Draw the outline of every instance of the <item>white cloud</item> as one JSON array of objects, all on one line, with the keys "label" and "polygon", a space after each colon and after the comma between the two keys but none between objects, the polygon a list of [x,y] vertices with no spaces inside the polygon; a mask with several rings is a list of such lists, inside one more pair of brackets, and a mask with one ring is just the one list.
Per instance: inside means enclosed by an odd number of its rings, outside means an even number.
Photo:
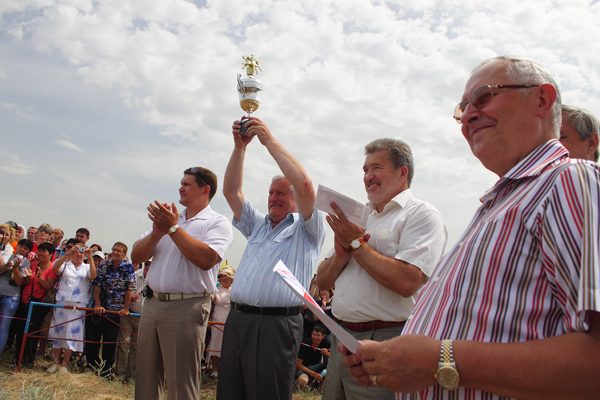
[{"label": "white cloud", "polygon": [[59,139],[58,140],[57,138],[56,143],[65,148],[79,152],[82,152],[83,150],[82,148],[71,142],[67,140]]},{"label": "white cloud", "polygon": [[[70,191],[79,181],[87,194],[83,205],[70,204],[68,209],[99,209],[108,214],[97,218],[96,230],[111,238],[111,226],[121,226],[134,239],[147,227],[144,206],[155,197],[174,200],[181,171],[191,165],[203,165],[215,170],[221,180],[233,146],[230,132],[231,122],[242,115],[235,88],[235,75],[241,71],[242,55],[255,54],[264,70],[258,76],[265,86],[261,107],[255,115],[267,122],[272,132],[305,166],[316,184],[325,184],[363,201],[365,197],[362,180],[363,145],[378,137],[399,137],[411,145],[416,158],[415,194],[433,203],[444,213],[453,242],[465,226],[478,203],[477,199],[496,179],[473,157],[451,115],[462,94],[469,71],[485,58],[507,53],[518,53],[536,58],[556,74],[566,101],[600,113],[600,43],[597,39],[600,4],[586,1],[452,0],[419,2],[351,0],[345,1],[310,0],[298,2],[268,1],[208,1],[202,9],[184,0],[88,0],[8,1],[1,4],[3,39],[0,46],[13,52],[0,63],[3,86],[13,84],[11,95],[0,95],[0,111],[10,133],[3,144],[17,150],[26,143],[31,171],[41,169]],[[277,166],[260,143],[251,143],[247,153],[244,191],[264,209],[269,177],[277,173]],[[113,212],[97,200],[110,188],[126,200]],[[81,169],[84,181],[62,179],[70,168]],[[218,194],[215,209],[229,215],[230,211]],[[64,215],[60,201],[45,211]],[[56,160],[39,164],[50,147]],[[113,218],[117,217],[136,219],[132,227]],[[3,207],[19,199],[0,200]],[[73,84],[65,94],[64,81]],[[4,163],[3,172],[16,163]],[[19,57],[36,62],[15,62]],[[55,143],[74,152],[53,147]]]},{"label": "white cloud", "polygon": [[[3,152],[0,155],[0,171],[5,174],[13,176],[23,176],[30,175],[34,173],[34,168],[22,160],[19,154],[15,154]],[[9,192],[14,193],[19,190],[18,188],[9,186],[5,186],[3,192],[4,194],[8,194]]]}]

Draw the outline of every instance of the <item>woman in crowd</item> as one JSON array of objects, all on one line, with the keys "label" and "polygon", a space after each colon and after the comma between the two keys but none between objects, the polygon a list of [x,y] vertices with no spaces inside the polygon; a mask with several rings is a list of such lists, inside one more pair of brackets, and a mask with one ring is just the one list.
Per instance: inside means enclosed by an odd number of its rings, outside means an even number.
[{"label": "woman in crowd", "polygon": [[[77,243],[76,239],[69,239],[66,248],[67,252],[55,262],[53,269],[60,277],[59,289],[56,295],[56,305],[86,307],[88,299],[89,285],[96,276],[96,269],[93,259],[91,249],[86,249],[85,245]],[[53,315],[49,337],[54,338],[54,346],[55,364],[48,368],[48,372],[52,373],[58,371],[62,374],[69,374],[67,367],[73,351],[79,352],[83,351],[84,319],[85,311],[72,309],[57,308]],[[82,263],[86,256],[90,264]],[[60,359],[64,348],[64,359]]]},{"label": "woman in crowd", "polygon": [[0,267],[3,267],[8,261],[10,257],[14,252],[14,248],[10,244],[14,239],[15,230],[8,224],[2,224],[0,227]]},{"label": "woman in crowd", "polygon": [[[19,357],[25,326],[25,320],[28,314],[30,302],[42,302],[48,292],[54,285],[58,279],[58,276],[54,270],[51,260],[55,250],[54,246],[50,243],[43,243],[38,246],[38,250],[36,254],[36,261],[31,263],[31,275],[26,278],[22,287],[21,300],[17,311],[14,317],[21,318],[15,320],[16,330],[17,334],[15,359]],[[34,306],[30,317],[29,332],[35,332],[40,330],[45,317],[49,310],[48,306]],[[39,338],[29,338],[26,343],[23,358],[23,365],[27,367],[32,367]],[[41,336],[37,332],[34,336]]]},{"label": "woman in crowd", "polygon": [[[220,285],[217,289],[217,294],[211,297],[215,306],[213,313],[212,321],[217,322],[225,322],[227,318],[230,308],[230,304],[231,286],[233,282],[235,274],[235,270],[229,264],[221,269],[219,276],[219,281]],[[211,325],[211,339],[207,351],[207,357],[212,361],[213,369],[210,377],[217,378],[218,374],[223,335],[223,331],[224,325]]]},{"label": "woman in crowd", "polygon": [[[0,354],[2,353],[8,336],[10,325],[17,310],[19,303],[21,286],[24,282],[26,277],[32,273],[29,268],[30,264],[26,257],[33,247],[33,242],[26,239],[22,239],[17,246],[16,252],[11,255],[9,259],[5,262],[4,258],[0,257],[2,264],[0,268],[0,314],[2,317],[0,319]],[[4,231],[2,234],[3,242],[5,241]]]}]

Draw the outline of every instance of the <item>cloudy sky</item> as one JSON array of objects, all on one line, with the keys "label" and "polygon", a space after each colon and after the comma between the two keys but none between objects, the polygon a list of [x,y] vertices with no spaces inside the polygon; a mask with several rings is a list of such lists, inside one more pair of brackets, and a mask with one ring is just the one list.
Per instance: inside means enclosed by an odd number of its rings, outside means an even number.
[{"label": "cloudy sky", "polygon": [[[257,76],[265,86],[257,116],[268,124],[275,137],[303,163],[315,185],[323,184],[361,201],[367,201],[362,182],[363,146],[379,137],[398,137],[412,146],[416,167],[412,193],[436,206],[445,218],[451,246],[466,226],[484,192],[498,179],[475,160],[451,115],[462,94],[470,70],[485,59],[506,53],[534,57],[554,73],[562,89],[564,103],[579,105],[600,114],[600,42],[599,37],[600,5],[593,1],[573,0],[422,0],[418,1],[316,0],[293,1],[111,0],[4,0],[0,2],[0,169],[2,221],[15,220],[27,227],[47,222],[71,235],[83,225],[92,231],[91,242],[109,248],[116,240],[131,244],[150,226],[145,209],[150,200],[177,201],[179,182],[186,167],[200,165],[214,170],[221,182],[233,145],[230,124],[243,115],[236,93],[236,73],[241,72],[242,55],[254,54],[264,71]],[[250,145],[246,161],[244,193],[265,212],[270,177],[278,173],[277,166],[257,140]],[[246,242],[238,233],[226,258],[237,267]],[[230,218],[232,214],[220,190],[211,207]],[[333,245],[330,230],[323,254]]]}]

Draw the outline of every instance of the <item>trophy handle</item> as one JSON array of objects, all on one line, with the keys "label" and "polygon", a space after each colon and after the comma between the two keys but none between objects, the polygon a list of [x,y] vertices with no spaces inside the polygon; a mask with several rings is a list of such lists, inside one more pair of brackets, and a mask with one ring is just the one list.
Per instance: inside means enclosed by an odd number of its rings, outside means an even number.
[{"label": "trophy handle", "polygon": [[242,94],[243,94],[242,87],[241,77],[241,73],[238,73],[237,76],[237,81],[238,83],[237,88],[239,93]]}]

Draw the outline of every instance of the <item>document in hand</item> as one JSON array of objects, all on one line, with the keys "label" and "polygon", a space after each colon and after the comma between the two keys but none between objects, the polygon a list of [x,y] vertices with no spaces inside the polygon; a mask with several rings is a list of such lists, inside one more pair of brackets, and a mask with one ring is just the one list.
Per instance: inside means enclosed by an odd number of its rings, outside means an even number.
[{"label": "document in hand", "polygon": [[365,230],[367,226],[367,220],[371,210],[367,206],[331,189],[321,185],[319,185],[314,206],[317,209],[332,214],[336,214],[330,205],[331,202],[335,202],[336,204],[342,211],[347,220],[359,226]]},{"label": "document in hand", "polygon": [[327,315],[298,281],[281,260],[276,265],[273,270],[292,290],[298,297],[300,297],[309,308],[318,318],[352,353],[356,353],[360,343],[352,336]]}]

